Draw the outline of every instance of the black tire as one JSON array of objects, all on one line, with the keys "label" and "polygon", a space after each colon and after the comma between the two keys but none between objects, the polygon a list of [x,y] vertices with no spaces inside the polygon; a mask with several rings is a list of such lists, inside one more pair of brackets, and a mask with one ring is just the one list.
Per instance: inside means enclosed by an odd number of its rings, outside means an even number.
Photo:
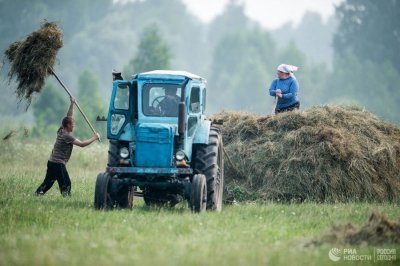
[{"label": "black tire", "polygon": [[[126,186],[119,191],[118,196],[116,200],[116,202],[120,208],[128,208],[128,209],[132,208],[133,204],[133,200],[134,188],[131,186]],[[109,140],[108,161],[107,167],[115,167],[119,166],[119,153],[120,149],[122,146],[120,142],[116,140]]]},{"label": "black tire", "polygon": [[134,188],[133,186],[127,186],[122,189],[121,190],[119,195],[118,205],[120,208],[131,209],[133,206]]},{"label": "black tire", "polygon": [[193,176],[191,187],[190,203],[190,207],[192,211],[192,212],[196,212],[198,213],[203,212],[206,210],[207,206],[207,188],[206,177],[202,174],[197,174]]},{"label": "black tire", "polygon": [[111,209],[113,206],[113,201],[110,194],[111,180],[111,176],[107,173],[100,173],[97,177],[96,181],[95,192],[94,201],[94,205],[95,209]]},{"label": "black tire", "polygon": [[221,135],[219,129],[211,126],[209,136],[209,143],[206,145],[196,145],[194,149],[194,170],[195,174],[201,174],[205,175],[207,182],[207,210],[221,211],[222,207],[223,191],[224,170],[223,153],[223,144]]},{"label": "black tire", "polygon": [[115,167],[119,165],[119,152],[120,146],[118,141],[114,140],[109,140],[108,160],[108,167]]}]

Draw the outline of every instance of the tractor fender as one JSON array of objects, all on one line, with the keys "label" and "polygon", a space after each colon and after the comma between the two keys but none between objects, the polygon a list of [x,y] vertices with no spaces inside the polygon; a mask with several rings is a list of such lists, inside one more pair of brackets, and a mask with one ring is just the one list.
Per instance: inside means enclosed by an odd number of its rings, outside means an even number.
[{"label": "tractor fender", "polygon": [[209,134],[211,125],[211,121],[207,120],[201,120],[199,127],[196,131],[195,135],[193,139],[193,144],[208,144],[209,140]]}]

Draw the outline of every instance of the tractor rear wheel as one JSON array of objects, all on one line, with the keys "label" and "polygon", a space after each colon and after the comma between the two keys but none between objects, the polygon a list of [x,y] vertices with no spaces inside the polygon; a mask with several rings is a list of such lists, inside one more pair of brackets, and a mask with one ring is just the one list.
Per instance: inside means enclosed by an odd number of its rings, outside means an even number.
[{"label": "tractor rear wheel", "polygon": [[107,173],[100,173],[97,177],[96,181],[95,192],[94,201],[94,205],[95,209],[111,209],[113,206],[113,201],[110,194],[111,182],[111,178],[109,174]]},{"label": "tractor rear wheel", "polygon": [[207,210],[221,211],[222,207],[223,189],[224,170],[223,159],[223,146],[222,137],[218,128],[212,127],[211,126],[209,136],[209,142],[207,145],[203,144],[195,146],[194,151],[194,168],[195,174],[201,174],[205,175],[207,183]]},{"label": "tractor rear wheel", "polygon": [[197,174],[193,176],[191,188],[190,203],[190,207],[193,213],[194,212],[202,212],[206,210],[207,206],[207,189],[206,178],[203,174]]}]

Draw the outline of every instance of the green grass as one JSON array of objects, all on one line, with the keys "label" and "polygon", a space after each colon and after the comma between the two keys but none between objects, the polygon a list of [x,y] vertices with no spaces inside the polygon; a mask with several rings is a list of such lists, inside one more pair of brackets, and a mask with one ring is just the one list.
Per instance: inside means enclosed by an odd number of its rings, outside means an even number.
[{"label": "green grass", "polygon": [[[390,219],[398,219],[400,215],[399,206],[395,204],[369,204],[365,203],[327,204],[306,203],[302,204],[252,203],[224,206],[222,213],[192,214],[184,204],[173,209],[161,208],[147,208],[141,199],[136,198],[133,210],[96,211],[93,207],[94,188],[96,175],[104,169],[106,163],[107,145],[95,144],[84,149],[74,148],[73,156],[67,167],[72,178],[72,198],[61,198],[57,184],[43,197],[35,197],[34,192],[43,179],[46,169],[46,163],[52,147],[50,142],[41,143],[33,140],[18,141],[13,139],[7,142],[0,142],[0,265],[354,265],[355,262],[332,262],[328,257],[328,251],[337,245],[327,244],[316,247],[304,247],[304,243],[311,238],[317,238],[328,232],[332,225],[350,222],[359,225],[365,224],[372,211],[384,212]],[[359,251],[372,253],[373,247],[356,247]],[[386,245],[378,248],[395,248],[400,257],[400,247]],[[360,265],[379,265],[373,262],[359,262]]]}]

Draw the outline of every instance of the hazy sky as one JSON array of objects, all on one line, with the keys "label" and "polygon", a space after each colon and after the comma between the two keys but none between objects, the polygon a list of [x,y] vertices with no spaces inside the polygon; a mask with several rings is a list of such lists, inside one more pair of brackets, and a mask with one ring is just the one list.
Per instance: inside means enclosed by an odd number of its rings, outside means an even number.
[{"label": "hazy sky", "polygon": [[[319,12],[323,17],[325,19],[334,13],[334,5],[337,5],[344,0],[237,0],[241,3],[244,3],[246,14],[253,19],[259,22],[263,26],[270,29],[278,27],[283,24],[290,21],[297,23],[300,21],[305,11],[309,10]],[[224,6],[230,1],[228,0],[183,0],[184,3],[187,4],[188,8],[192,13],[197,15],[203,22],[208,22],[223,11]]]}]

